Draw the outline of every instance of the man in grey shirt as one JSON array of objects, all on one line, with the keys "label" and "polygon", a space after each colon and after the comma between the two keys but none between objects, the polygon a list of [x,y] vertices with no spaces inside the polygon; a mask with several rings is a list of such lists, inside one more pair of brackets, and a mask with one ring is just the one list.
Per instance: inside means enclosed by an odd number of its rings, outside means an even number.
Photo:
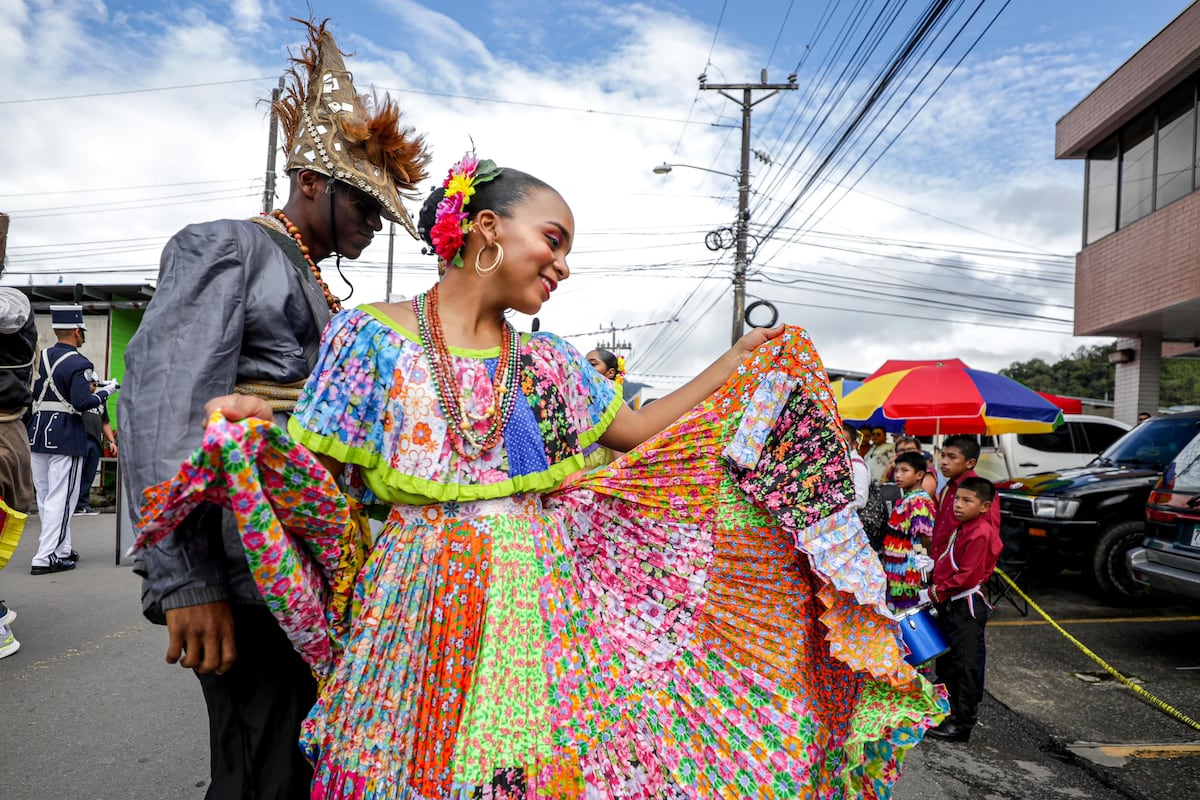
[{"label": "man in grey shirt", "polygon": [[[188,226],[172,238],[163,252],[155,295],[125,353],[127,371],[118,413],[122,439],[120,460],[130,507],[140,509],[143,490],[170,478],[202,441],[206,400],[239,390],[291,397],[272,404],[282,425],[317,357],[322,330],[340,305],[322,281],[317,264],[330,255],[358,258],[386,217],[416,233],[400,202],[423,177],[428,158],[422,139],[399,125],[399,111],[389,99],[374,103],[356,94],[341,54],[324,25],[308,24],[309,40],[293,60],[292,82],[275,108],[282,122],[290,194],[284,209],[249,220],[224,220]],[[308,798],[311,769],[298,749],[299,725],[316,699],[313,677],[267,609],[254,583],[231,514],[207,504],[192,514],[172,535],[146,551],[134,569],[143,575],[142,599],[145,616],[168,627],[167,661],[196,671],[208,705],[212,777],[207,798]],[[347,137],[348,123],[358,132]]]}]

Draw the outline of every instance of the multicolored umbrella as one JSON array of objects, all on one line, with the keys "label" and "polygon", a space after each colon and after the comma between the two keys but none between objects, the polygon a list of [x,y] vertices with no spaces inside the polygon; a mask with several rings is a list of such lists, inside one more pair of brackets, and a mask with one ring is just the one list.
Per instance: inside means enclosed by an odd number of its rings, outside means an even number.
[{"label": "multicolored umbrella", "polygon": [[[882,410],[879,410],[868,419],[855,421],[854,424],[861,429],[869,429],[877,427],[881,427],[893,434],[898,434],[904,431],[904,421],[888,419],[884,417]],[[830,382],[830,389],[840,410],[844,397],[864,386],[864,381],[846,378],[841,378]],[[843,414],[843,420],[850,422]]]},{"label": "multicolored umbrella", "polygon": [[863,385],[863,381],[846,378],[840,378],[830,382],[830,388],[836,401],[840,403],[843,397],[855,390]]},{"label": "multicolored umbrella", "polygon": [[862,386],[844,395],[839,404],[839,411],[844,420],[858,425],[877,424],[880,418],[894,425],[901,423],[905,432],[914,435],[935,435],[939,433],[1030,433],[1049,432],[1062,423],[1062,413],[1058,407],[1021,384],[998,374],[966,367],[960,362],[943,362],[878,374],[865,381]]}]

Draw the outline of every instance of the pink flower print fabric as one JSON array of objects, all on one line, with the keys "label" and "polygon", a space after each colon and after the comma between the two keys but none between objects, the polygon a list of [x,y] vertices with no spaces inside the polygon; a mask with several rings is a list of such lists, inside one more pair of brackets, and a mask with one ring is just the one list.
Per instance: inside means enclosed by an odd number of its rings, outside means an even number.
[{"label": "pink flower print fabric", "polygon": [[358,518],[323,466],[272,423],[254,419],[231,423],[218,412],[210,418],[200,449],[183,466],[174,479],[146,490],[139,535],[132,550],[151,547],[174,530],[200,503],[211,502],[229,509],[238,523],[252,575],[268,606],[295,647],[319,677],[328,673],[347,633],[351,589],[365,549]]},{"label": "pink flower print fabric", "polygon": [[[883,572],[850,508],[849,466],[837,441],[838,421],[820,361],[803,331],[791,329],[753,353],[721,389],[667,429],[604,468],[574,475],[560,490],[463,501],[397,503],[359,571],[345,503],[305,451],[270,425],[213,423],[205,447],[150,507],[167,528],[201,498],[232,505],[258,559],[255,570],[290,636],[326,668],[320,697],[304,726],[301,745],[315,765],[312,797],[363,800],[530,796],[593,798],[889,797],[905,753],[949,708],[942,694],[906,663],[896,623],[886,611]],[[348,573],[356,575],[352,613],[337,612],[334,605]],[[318,494],[336,505],[326,519],[312,519]],[[396,353],[377,352],[373,364],[399,363]],[[371,414],[346,411],[350,430]],[[571,413],[591,413],[581,392]],[[307,476],[316,495],[295,489]],[[546,429],[564,431],[552,413]]]}]

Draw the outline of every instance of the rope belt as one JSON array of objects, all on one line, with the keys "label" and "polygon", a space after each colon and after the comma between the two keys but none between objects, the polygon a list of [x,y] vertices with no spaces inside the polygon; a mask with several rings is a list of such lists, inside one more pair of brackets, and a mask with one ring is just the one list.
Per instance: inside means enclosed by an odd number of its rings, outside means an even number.
[{"label": "rope belt", "polygon": [[290,412],[294,410],[303,387],[307,383],[307,379],[303,379],[286,384],[262,381],[249,381],[236,383],[232,390],[236,393],[254,396],[266,400],[273,411],[281,411]]},{"label": "rope belt", "polygon": [[22,369],[31,367],[37,359],[36,354],[30,361],[18,364],[0,364],[0,370],[4,370],[8,371]]},{"label": "rope belt", "polygon": [[23,418],[25,411],[24,407],[16,411],[8,412],[0,411],[0,424],[12,422],[20,420]]}]

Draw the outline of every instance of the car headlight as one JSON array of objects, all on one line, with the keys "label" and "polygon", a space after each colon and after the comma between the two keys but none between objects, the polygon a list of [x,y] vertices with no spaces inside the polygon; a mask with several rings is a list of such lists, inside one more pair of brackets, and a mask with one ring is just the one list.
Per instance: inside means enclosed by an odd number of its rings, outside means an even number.
[{"label": "car headlight", "polygon": [[1076,499],[1041,497],[1033,499],[1034,514],[1038,517],[1066,519],[1073,518],[1079,507],[1080,501]]}]

